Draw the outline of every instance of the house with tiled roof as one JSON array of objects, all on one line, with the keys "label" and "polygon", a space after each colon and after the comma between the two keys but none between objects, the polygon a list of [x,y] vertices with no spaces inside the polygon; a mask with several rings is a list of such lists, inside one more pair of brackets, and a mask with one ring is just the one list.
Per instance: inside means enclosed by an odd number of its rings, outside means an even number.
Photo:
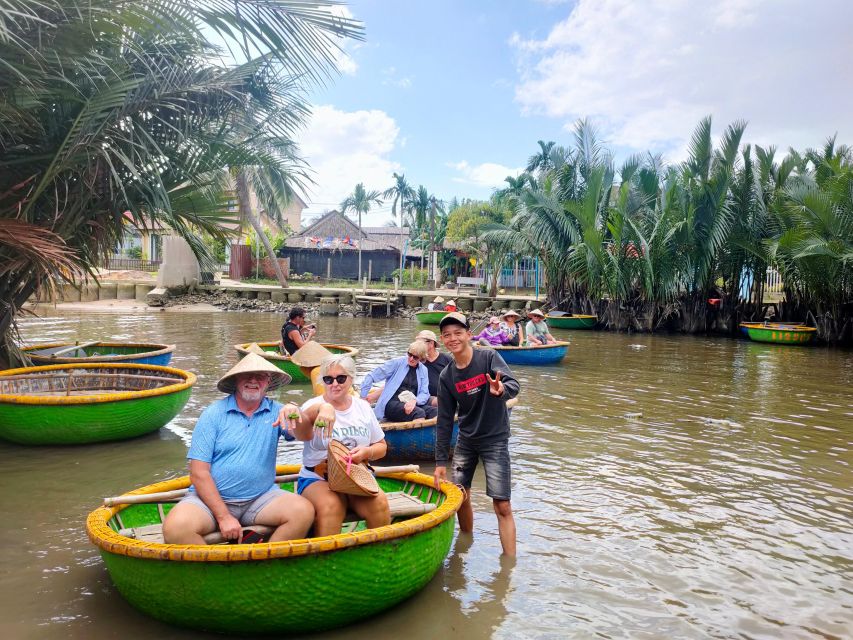
[{"label": "house with tiled roof", "polygon": [[279,256],[290,258],[290,272],[301,274],[305,272],[333,278],[353,279],[358,277],[358,248],[362,253],[363,275],[368,275],[373,280],[390,280],[393,276],[393,271],[399,268],[401,251],[404,255],[404,264],[421,260],[422,251],[411,247],[408,227],[362,227],[360,231],[357,224],[336,209],[327,213],[298,233],[286,239],[284,246],[279,251]]}]

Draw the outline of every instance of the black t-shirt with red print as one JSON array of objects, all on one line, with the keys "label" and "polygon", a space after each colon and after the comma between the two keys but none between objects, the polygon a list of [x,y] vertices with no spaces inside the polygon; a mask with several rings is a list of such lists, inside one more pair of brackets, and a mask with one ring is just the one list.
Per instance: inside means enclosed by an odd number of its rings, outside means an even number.
[{"label": "black t-shirt with red print", "polygon": [[[473,352],[472,361],[462,370],[453,361],[443,370],[439,378],[438,397],[438,416],[436,432],[436,465],[445,466],[449,457],[449,447],[454,418],[458,413],[459,429],[459,438],[471,444],[483,444],[507,438],[510,432],[506,401],[518,395],[520,386],[501,356],[495,350],[475,348]],[[488,376],[494,377],[497,372],[501,372],[501,380],[504,385],[504,393],[500,397],[490,394]]]}]

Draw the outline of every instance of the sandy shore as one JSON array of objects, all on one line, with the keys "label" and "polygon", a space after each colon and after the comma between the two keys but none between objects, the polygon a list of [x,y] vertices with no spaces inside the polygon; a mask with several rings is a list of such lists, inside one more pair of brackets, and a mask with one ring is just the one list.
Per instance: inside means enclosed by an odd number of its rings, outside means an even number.
[{"label": "sandy shore", "polygon": [[38,315],[44,315],[55,309],[60,309],[64,311],[78,311],[112,313],[150,313],[173,312],[198,312],[223,311],[223,309],[208,303],[178,304],[165,307],[148,306],[147,302],[131,299],[125,300],[101,300],[89,302],[71,302],[27,304],[24,308]]}]

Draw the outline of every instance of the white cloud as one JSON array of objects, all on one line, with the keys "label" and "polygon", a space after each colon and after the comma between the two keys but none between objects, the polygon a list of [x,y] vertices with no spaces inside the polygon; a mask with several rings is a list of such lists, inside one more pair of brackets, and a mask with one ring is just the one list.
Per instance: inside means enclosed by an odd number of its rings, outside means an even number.
[{"label": "white cloud", "polygon": [[565,120],[567,131],[576,119],[590,115],[610,144],[680,156],[701,116],[713,115],[715,132],[739,118],[749,121],[745,141],[795,148],[818,145],[837,131],[842,142],[853,138],[853,120],[848,116],[853,90],[848,29],[853,19],[853,3],[843,0],[804,3],[796,0],[724,0],[710,4],[683,0],[579,0],[567,18],[555,25],[544,40],[526,40],[515,33],[509,40],[517,52],[520,77],[515,96],[525,113],[541,114]]},{"label": "white cloud", "polygon": [[512,168],[496,163],[484,163],[477,165],[471,165],[466,161],[446,164],[457,171],[462,175],[452,178],[454,182],[488,188],[496,188],[506,186],[504,181],[507,176],[511,176],[516,177],[525,170],[522,168]]},{"label": "white cloud", "polygon": [[392,66],[386,68],[381,71],[383,78],[381,82],[382,85],[398,87],[398,88],[407,89],[411,87],[413,83],[411,76],[400,76],[397,69]]},{"label": "white cloud", "polygon": [[[312,214],[334,209],[351,193],[357,183],[362,182],[368,190],[383,190],[390,186],[392,173],[401,171],[401,166],[388,158],[398,142],[399,128],[393,117],[380,110],[341,111],[330,105],[315,107],[310,122],[299,138],[300,151],[311,167],[316,185],[308,187],[309,193],[305,194],[308,207],[303,215],[303,219]],[[366,225],[382,224],[390,215],[378,212],[369,214],[363,221]]]}]

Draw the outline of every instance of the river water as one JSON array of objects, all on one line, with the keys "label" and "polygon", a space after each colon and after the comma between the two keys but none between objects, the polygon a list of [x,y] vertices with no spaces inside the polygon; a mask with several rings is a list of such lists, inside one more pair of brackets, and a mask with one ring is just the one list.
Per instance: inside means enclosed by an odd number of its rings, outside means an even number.
[{"label": "river water", "polygon": [[[554,331],[572,341],[567,359],[559,367],[513,367],[522,385],[521,404],[513,413],[514,509],[518,526],[518,561],[501,561],[495,521],[480,472],[474,485],[475,531],[473,541],[459,537],[442,569],[422,592],[389,612],[319,638],[466,638],[853,638],[853,398],[853,359],[850,352],[804,347],[781,347],[732,340]],[[88,446],[31,448],[0,443],[0,541],[0,634],[4,638],[201,638],[207,636],[167,626],[134,611],[112,586],[102,562],[84,532],[84,518],[106,496],[186,473],[185,456],[195,419],[206,405],[219,397],[215,380],[236,362],[234,343],[277,339],[282,318],[271,314],[216,312],[102,314],[50,311],[48,317],[23,319],[22,336],[29,341],[110,339],[177,343],[172,365],[196,372],[200,378],[184,411],[160,432],[131,441]],[[410,320],[323,318],[319,340],[358,346],[360,375],[389,357],[401,355],[420,327]],[[287,444],[281,450],[281,462],[299,461],[299,449]],[[285,387],[281,397],[304,398],[308,387]]]}]

